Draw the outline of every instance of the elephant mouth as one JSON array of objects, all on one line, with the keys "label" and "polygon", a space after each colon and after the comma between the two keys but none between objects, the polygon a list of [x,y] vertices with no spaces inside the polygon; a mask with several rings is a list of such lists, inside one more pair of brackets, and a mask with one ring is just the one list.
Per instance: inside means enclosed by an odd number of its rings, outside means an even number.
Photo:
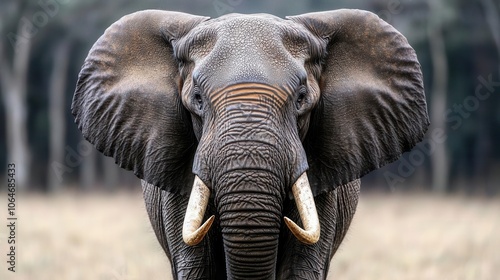
[{"label": "elephant mouth", "polygon": [[[285,223],[294,236],[301,242],[307,244],[314,244],[319,240],[320,234],[320,225],[314,200],[306,173],[303,173],[292,186],[292,191],[301,220],[304,227],[303,229],[288,217],[284,217]],[[202,224],[205,213],[209,200],[210,194],[210,190],[197,175],[195,179],[193,186],[185,216],[182,233],[184,242],[191,247],[201,242],[213,223],[215,216],[213,215],[206,221]]]}]

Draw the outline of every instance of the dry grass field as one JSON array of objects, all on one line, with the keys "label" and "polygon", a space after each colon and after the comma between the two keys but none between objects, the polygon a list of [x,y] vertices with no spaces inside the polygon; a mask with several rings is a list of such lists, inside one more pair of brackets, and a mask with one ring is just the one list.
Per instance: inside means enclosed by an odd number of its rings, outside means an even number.
[{"label": "dry grass field", "polygon": [[[346,239],[332,263],[329,279],[420,279],[457,279],[486,280],[500,279],[500,200],[456,197],[441,197],[426,195],[403,196],[396,194],[362,195],[355,219]],[[170,279],[167,260],[158,244],[150,227],[140,194],[133,193],[111,194],[66,194],[54,196],[18,194],[17,273],[10,273],[6,267],[7,242],[5,193],[0,193],[2,226],[0,230],[0,250],[1,256],[0,279],[52,280],[107,279],[125,280],[140,279]]]}]

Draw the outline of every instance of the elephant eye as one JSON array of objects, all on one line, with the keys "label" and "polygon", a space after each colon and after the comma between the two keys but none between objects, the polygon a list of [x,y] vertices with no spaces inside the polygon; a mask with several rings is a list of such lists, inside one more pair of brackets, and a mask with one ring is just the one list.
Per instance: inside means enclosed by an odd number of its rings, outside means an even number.
[{"label": "elephant eye", "polygon": [[195,104],[198,108],[200,111],[202,108],[203,102],[201,94],[199,87],[195,86],[193,94],[194,102]]},{"label": "elephant eye", "polygon": [[298,91],[297,96],[296,104],[298,110],[299,109],[301,108],[304,101],[306,97],[307,91],[307,90],[305,86],[301,86]]},{"label": "elephant eye", "polygon": [[202,103],[202,99],[201,94],[197,93],[194,96],[194,97],[196,101],[199,106],[199,109],[201,109]]},{"label": "elephant eye", "polygon": [[304,99],[305,95],[306,94],[303,93],[299,94],[299,95],[297,99],[297,103],[302,103],[303,99]]}]

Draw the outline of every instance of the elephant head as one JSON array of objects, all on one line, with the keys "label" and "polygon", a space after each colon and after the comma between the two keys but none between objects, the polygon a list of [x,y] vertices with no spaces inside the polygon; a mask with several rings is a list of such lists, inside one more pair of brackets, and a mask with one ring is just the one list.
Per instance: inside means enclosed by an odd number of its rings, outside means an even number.
[{"label": "elephant head", "polygon": [[[216,223],[222,244],[228,278],[275,278],[279,243],[285,223],[301,243],[312,244],[321,239],[320,224],[314,203],[315,198],[361,177],[367,173],[397,159],[422,139],[428,125],[428,120],[420,66],[414,51],[399,32],[372,13],[356,10],[342,10],[304,14],[283,19],[264,14],[252,15],[231,14],[214,19],[175,12],[148,10],[125,16],[110,27],[91,49],[80,73],[71,110],[85,138],[104,154],[113,157],[120,167],[133,171],[138,177],[164,191],[179,197],[190,197],[184,220],[183,237],[186,244],[171,246],[166,250],[197,245]],[[300,214],[301,226],[284,216],[284,204],[294,200]],[[211,214],[206,211],[208,203],[215,205]]]}]

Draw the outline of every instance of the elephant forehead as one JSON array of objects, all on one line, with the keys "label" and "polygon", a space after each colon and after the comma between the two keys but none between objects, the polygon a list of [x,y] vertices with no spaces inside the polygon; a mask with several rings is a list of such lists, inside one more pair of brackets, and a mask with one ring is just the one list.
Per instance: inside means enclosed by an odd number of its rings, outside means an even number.
[{"label": "elephant forehead", "polygon": [[290,76],[306,75],[301,62],[292,56],[283,43],[283,24],[277,19],[253,15],[243,15],[241,16],[233,16],[218,22],[215,33],[216,41],[207,55],[197,63],[196,72],[217,83],[225,84],[238,81],[257,82],[278,85],[290,80]]}]

